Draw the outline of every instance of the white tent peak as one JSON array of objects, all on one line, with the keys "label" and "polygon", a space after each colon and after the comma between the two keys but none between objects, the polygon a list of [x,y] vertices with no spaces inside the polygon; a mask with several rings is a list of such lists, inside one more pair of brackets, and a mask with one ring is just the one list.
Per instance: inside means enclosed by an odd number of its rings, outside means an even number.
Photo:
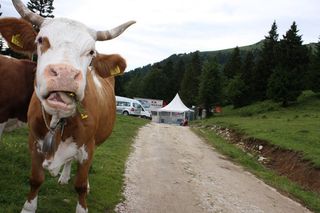
[{"label": "white tent peak", "polygon": [[157,110],[160,112],[179,112],[181,113],[189,111],[193,112],[194,111],[185,106],[183,102],[182,102],[178,93],[177,93],[173,100],[166,106],[160,109]]}]

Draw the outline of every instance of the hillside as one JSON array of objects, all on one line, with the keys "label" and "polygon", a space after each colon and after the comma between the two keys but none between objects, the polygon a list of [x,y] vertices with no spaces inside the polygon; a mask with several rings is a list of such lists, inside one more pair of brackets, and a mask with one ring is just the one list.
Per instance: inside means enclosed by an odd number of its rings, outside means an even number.
[{"label": "hillside", "polygon": [[[201,64],[209,59],[216,58],[217,62],[222,66],[225,64],[230,57],[234,48],[227,49],[201,52],[197,51],[188,53],[174,54],[163,60],[155,63],[146,65],[124,73],[124,75],[116,78],[116,93],[117,95],[129,97],[142,96],[146,98],[152,98],[163,99],[169,101],[173,98],[177,91],[179,91],[179,88],[172,88],[176,90],[169,95],[162,97],[152,97],[152,95],[147,95],[141,92],[141,84],[147,74],[154,70],[161,70],[169,64],[171,66],[170,70],[165,72],[166,77],[179,75],[183,76],[184,72],[184,68],[183,67],[183,71],[179,71],[180,68],[177,68],[182,60],[183,66],[184,67],[191,62],[192,56],[195,54],[199,54],[199,59]],[[244,57],[249,50],[253,52],[255,56],[263,44],[263,40],[260,41],[251,45],[240,47],[239,46],[241,57]],[[181,83],[176,81],[174,82],[179,84]]]},{"label": "hillside", "polygon": [[[146,71],[150,70],[153,66],[157,65],[158,66],[164,65],[166,63],[171,60],[174,63],[179,60],[181,59],[185,61],[190,61],[191,55],[194,52],[189,52],[191,53],[186,53],[174,54],[163,60],[155,63],[151,65],[151,64],[146,65],[142,67],[137,68],[126,73],[124,74],[127,75],[131,76],[134,72],[143,73]],[[227,60],[232,52],[234,48],[231,48],[227,49],[198,52],[202,61],[207,60],[205,59],[217,57],[218,62],[221,64],[225,64]],[[260,50],[263,44],[263,40],[260,41],[254,44],[240,47],[239,48],[243,55],[248,51],[252,51],[254,52]]]},{"label": "hillside", "polygon": [[[138,73],[141,75],[146,74],[146,72],[150,70],[154,65],[160,66],[171,60],[174,63],[179,60],[181,59],[185,61],[189,61],[193,52],[189,53],[186,53],[174,54],[163,60],[155,63],[153,64],[149,64],[129,71],[124,74],[128,76],[134,75]],[[230,48],[228,49],[216,50],[199,52],[200,57],[203,61],[209,58],[213,58],[216,57],[218,62],[222,65],[224,65],[234,49],[235,48]],[[243,46],[239,47],[240,51],[242,55],[246,55],[244,54],[249,51],[253,51],[254,54],[262,48],[263,44],[263,40],[251,45]],[[316,47],[316,43],[312,42],[313,43],[306,44],[307,47],[312,49],[312,51],[314,51]]]},{"label": "hillside", "polygon": [[[217,87],[221,92],[215,98],[216,103],[209,104],[224,104],[236,101],[233,95],[238,91],[248,99],[243,99],[242,103],[235,103],[236,106],[247,105],[250,101],[263,100],[267,97],[267,92],[268,82],[276,64],[279,67],[281,63],[288,63],[288,69],[297,66],[305,72],[300,71],[292,76],[301,79],[298,74],[305,75],[299,87],[306,89],[314,89],[309,85],[317,85],[317,83],[310,80],[315,78],[311,77],[312,73],[309,69],[310,58],[315,56],[316,44],[312,43],[305,45],[300,41],[296,44],[288,45],[284,48],[279,46],[273,51],[267,48],[275,48],[275,45],[280,45],[280,42],[273,43],[268,40],[262,40],[251,45],[220,50],[200,52],[198,51],[188,53],[174,54],[163,60],[155,63],[144,66],[128,72],[116,79],[116,94],[120,96],[131,97],[141,97],[155,99],[161,99],[168,102],[172,100],[176,93],[180,93],[182,99],[187,106],[200,105],[206,104],[206,108],[210,108],[209,107],[203,96],[210,97],[201,92],[202,96],[200,101],[200,81],[202,81],[202,85],[208,85],[205,79],[216,78],[215,80],[210,80],[213,86],[212,82],[221,82]],[[200,79],[204,69],[208,72],[216,72],[217,76],[209,75]],[[273,80],[272,89],[275,89],[279,78],[278,74]],[[292,49],[290,54],[298,54],[295,56],[291,56],[287,58],[285,51],[289,51],[290,47]],[[232,88],[241,86],[244,81],[242,88],[238,88],[232,92]],[[289,61],[294,58],[300,58],[298,60]],[[245,95],[249,90],[254,92]],[[238,74],[239,80],[235,78]],[[205,90],[210,91],[207,87]],[[266,48],[262,49],[263,45]],[[287,90],[292,92],[292,89]],[[281,45],[286,44],[282,42]]]},{"label": "hillside", "polygon": [[318,120],[320,116],[319,108],[320,106],[320,99],[319,95],[310,91],[304,91],[296,103],[286,108],[281,107],[279,103],[275,103],[270,101],[258,102],[248,106],[236,109],[233,109],[232,106],[227,106],[223,108],[223,113],[217,114],[211,118],[202,122],[205,124],[217,124],[226,127],[230,127],[239,131],[258,138],[269,141],[273,144],[283,148],[292,150],[303,153],[304,159],[312,161],[315,166],[320,168],[320,145],[317,140],[320,136],[319,128],[320,128]]},{"label": "hillside", "polygon": [[[198,132],[213,143],[216,148],[236,161],[242,164],[258,176],[262,178],[267,182],[278,187],[281,191],[285,191],[302,200],[302,202],[318,212],[320,211],[319,201],[320,185],[320,146],[319,142],[320,134],[319,116],[320,98],[319,94],[308,91],[304,91],[296,103],[286,108],[281,107],[277,104],[270,101],[258,102],[249,106],[237,109],[234,109],[230,106],[223,107],[223,113],[214,115],[212,118],[193,122],[191,124],[201,130]],[[266,173],[269,169],[275,172],[279,176],[266,175]],[[278,179],[285,177],[289,179],[289,183]],[[299,188],[295,188],[290,181],[298,184]],[[244,152],[248,159],[244,159],[243,154],[239,154]]]}]

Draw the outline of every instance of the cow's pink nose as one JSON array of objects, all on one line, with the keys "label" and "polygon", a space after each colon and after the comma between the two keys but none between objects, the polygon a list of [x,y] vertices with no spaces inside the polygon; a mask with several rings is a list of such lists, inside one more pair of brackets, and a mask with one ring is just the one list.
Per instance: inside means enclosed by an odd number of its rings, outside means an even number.
[{"label": "cow's pink nose", "polygon": [[45,76],[49,78],[59,78],[73,80],[78,81],[82,80],[82,75],[80,70],[74,68],[73,66],[65,64],[55,64],[51,65],[48,65],[45,70]]}]

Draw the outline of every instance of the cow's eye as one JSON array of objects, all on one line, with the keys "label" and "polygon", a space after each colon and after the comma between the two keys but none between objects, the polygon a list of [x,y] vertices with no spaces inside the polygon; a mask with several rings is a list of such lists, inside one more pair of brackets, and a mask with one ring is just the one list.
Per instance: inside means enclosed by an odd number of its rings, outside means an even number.
[{"label": "cow's eye", "polygon": [[93,50],[92,50],[88,53],[92,56],[96,55],[95,54],[95,51]]},{"label": "cow's eye", "polygon": [[41,44],[42,44],[43,40],[42,37],[39,37],[37,40],[38,43]]}]

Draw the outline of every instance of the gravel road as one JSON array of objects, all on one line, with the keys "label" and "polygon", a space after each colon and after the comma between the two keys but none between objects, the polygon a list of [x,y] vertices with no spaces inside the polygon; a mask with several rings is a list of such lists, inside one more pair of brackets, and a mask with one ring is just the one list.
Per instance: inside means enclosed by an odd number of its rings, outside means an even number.
[{"label": "gravel road", "polygon": [[267,185],[245,170],[229,161],[204,142],[187,127],[174,126],[154,123],[151,123],[140,129],[134,144],[134,149],[129,158],[127,165],[125,177],[126,186],[124,190],[126,200],[118,205],[115,210],[120,213],[203,213],[207,212],[232,213],[260,213],[264,212],[269,213],[301,213],[310,211],[302,206],[298,203],[282,195],[274,189]]}]

